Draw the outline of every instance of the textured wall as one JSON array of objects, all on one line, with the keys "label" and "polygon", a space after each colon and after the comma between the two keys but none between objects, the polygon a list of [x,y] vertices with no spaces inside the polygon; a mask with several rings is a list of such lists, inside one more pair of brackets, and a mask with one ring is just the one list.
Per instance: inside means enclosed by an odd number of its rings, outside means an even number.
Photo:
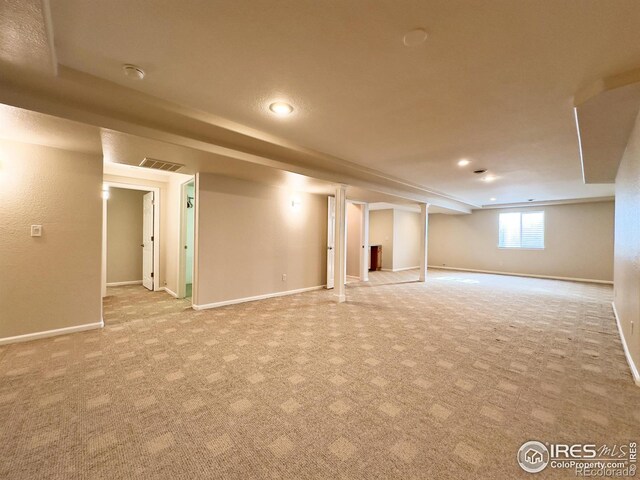
[{"label": "textured wall", "polygon": [[376,210],[370,211],[369,226],[369,245],[382,245],[382,269],[393,270],[393,243],[394,239],[393,224],[393,209],[387,209],[385,210]]},{"label": "textured wall", "polygon": [[[101,186],[102,182],[102,158],[58,149],[0,141],[0,338],[101,322],[101,270],[102,214]],[[42,238],[30,238],[31,224],[41,224],[43,228]]]},{"label": "textured wall", "polygon": [[[196,306],[322,285],[326,284],[327,196],[299,194],[301,205],[297,211],[291,208],[291,191],[242,180],[234,179],[211,174],[199,174],[196,185],[198,200],[196,215],[196,267],[193,299]],[[287,275],[286,281],[281,280],[283,273]]]},{"label": "textured wall", "polygon": [[615,233],[614,300],[625,339],[636,368],[640,368],[640,120],[636,119],[636,123],[617,173],[616,182]]},{"label": "textured wall", "polygon": [[420,221],[421,215],[418,213],[395,209],[394,214],[393,269],[398,270],[416,267],[420,266],[420,258],[419,254],[420,246]]},{"label": "textured wall", "polygon": [[142,281],[142,249],[141,244],[143,240],[143,197],[147,192],[138,190],[110,188],[110,197],[107,203],[107,283]]},{"label": "textured wall", "polygon": [[[441,214],[429,215],[429,265],[454,267],[504,272],[578,278],[611,281],[613,277],[613,238],[614,202],[602,202],[559,205],[513,209],[498,209],[476,210],[471,215],[447,215]],[[545,250],[498,249],[498,217],[501,212],[527,211],[545,211]]]}]

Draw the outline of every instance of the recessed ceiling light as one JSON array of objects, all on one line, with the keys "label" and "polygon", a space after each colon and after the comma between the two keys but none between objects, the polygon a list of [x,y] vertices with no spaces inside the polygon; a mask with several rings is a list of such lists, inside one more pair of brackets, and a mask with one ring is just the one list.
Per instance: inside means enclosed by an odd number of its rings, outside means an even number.
[{"label": "recessed ceiling light", "polygon": [[269,105],[269,110],[276,115],[282,117],[290,115],[294,111],[293,107],[289,104],[284,102],[275,102]]},{"label": "recessed ceiling light", "polygon": [[417,46],[425,42],[428,36],[427,32],[423,28],[418,28],[408,32],[404,35],[403,40],[404,45],[408,47],[412,47]]},{"label": "recessed ceiling light", "polygon": [[123,67],[124,74],[128,77],[137,80],[141,80],[145,77],[145,73],[143,69],[135,65],[129,64],[125,64]]},{"label": "recessed ceiling light", "polygon": [[462,159],[458,161],[458,166],[463,167],[469,165],[470,161],[466,159]]},{"label": "recessed ceiling light", "polygon": [[487,175],[480,180],[482,180],[486,182],[491,182],[495,180],[497,178],[493,175]]},{"label": "recessed ceiling light", "polygon": [[496,202],[497,198],[493,197],[489,199],[491,200],[490,201],[494,202],[495,200]]}]

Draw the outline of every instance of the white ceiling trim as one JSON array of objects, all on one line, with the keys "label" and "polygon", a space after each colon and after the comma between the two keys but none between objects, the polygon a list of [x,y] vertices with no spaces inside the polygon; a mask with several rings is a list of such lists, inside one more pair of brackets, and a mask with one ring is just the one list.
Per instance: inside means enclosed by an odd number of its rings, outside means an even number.
[{"label": "white ceiling trim", "polygon": [[493,204],[483,205],[481,209],[494,209],[513,208],[532,207],[541,206],[558,205],[573,204],[590,203],[614,201],[616,197],[610,196],[606,197],[592,197],[575,199],[571,199],[547,201],[540,201],[524,202],[505,204]]},{"label": "white ceiling trim", "polygon": [[58,72],[58,61],[55,47],[53,22],[51,12],[50,0],[42,0],[42,14],[48,45],[48,51],[50,58],[52,73],[57,76]]},{"label": "white ceiling trim", "polygon": [[629,136],[635,123],[640,107],[640,68],[623,74],[604,78],[586,88],[576,95],[574,108],[584,183],[614,183],[619,163],[625,151]]}]

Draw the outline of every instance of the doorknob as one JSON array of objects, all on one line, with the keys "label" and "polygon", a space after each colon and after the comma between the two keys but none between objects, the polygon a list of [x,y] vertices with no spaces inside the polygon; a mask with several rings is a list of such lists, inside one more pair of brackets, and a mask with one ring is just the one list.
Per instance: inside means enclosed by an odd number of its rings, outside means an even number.
[{"label": "doorknob", "polygon": [[328,247],[328,250],[333,250],[333,247]]},{"label": "doorknob", "polygon": [[144,243],[139,246],[144,247]]}]

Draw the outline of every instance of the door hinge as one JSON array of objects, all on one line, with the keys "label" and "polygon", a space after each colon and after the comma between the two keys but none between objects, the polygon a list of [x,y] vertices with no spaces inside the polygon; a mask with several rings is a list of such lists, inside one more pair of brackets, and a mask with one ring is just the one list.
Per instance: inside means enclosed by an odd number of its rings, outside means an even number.
[{"label": "door hinge", "polygon": [[151,236],[151,240],[149,240],[153,242],[154,240],[154,236]]},{"label": "door hinge", "polygon": [[151,278],[154,278],[154,274],[153,271],[151,274]]}]

